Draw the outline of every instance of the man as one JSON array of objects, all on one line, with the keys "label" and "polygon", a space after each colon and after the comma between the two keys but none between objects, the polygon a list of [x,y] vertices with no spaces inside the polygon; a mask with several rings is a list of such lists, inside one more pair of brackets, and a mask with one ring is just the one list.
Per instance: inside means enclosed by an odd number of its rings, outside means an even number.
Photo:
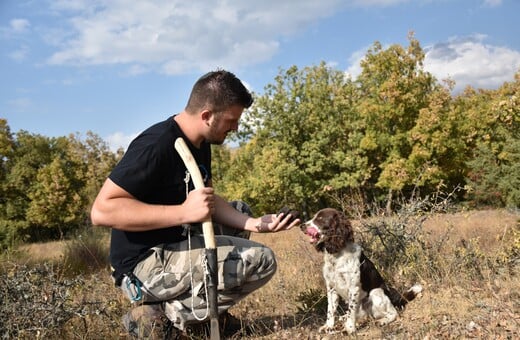
[{"label": "man", "polygon": [[[190,227],[210,218],[224,230],[235,230],[239,235],[254,232],[276,232],[292,228],[300,222],[287,214],[268,214],[256,219],[247,214],[247,206],[237,203],[234,207],[215,193],[211,185],[211,144],[222,144],[229,132],[237,130],[242,111],[251,106],[253,99],[249,92],[235,75],[222,69],[205,75],[195,83],[184,111],[150,127],[133,140],[122,159],[106,180],[92,206],[91,217],[93,225],[112,227],[110,257],[115,281],[138,306],[124,316],[124,323],[130,333],[148,335],[151,325],[139,324],[142,320],[152,323],[164,313],[175,327],[182,330],[192,323],[202,322],[207,314],[206,291],[202,261],[204,249],[204,239]],[[265,284],[276,272],[276,261],[271,249],[248,239],[224,235],[216,230],[218,266],[218,290],[219,312],[222,313],[248,294]],[[174,147],[174,141],[179,137],[183,138],[194,156],[204,178],[206,187],[195,191],[185,166]]]}]

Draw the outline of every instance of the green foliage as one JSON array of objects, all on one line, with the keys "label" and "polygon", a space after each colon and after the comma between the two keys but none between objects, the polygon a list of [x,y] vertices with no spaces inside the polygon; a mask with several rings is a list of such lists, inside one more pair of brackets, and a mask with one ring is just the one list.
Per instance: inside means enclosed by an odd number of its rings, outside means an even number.
[{"label": "green foliage", "polygon": [[228,146],[224,145],[212,145],[212,181],[217,192],[221,192],[220,187],[223,183],[226,175],[230,170],[231,158],[232,150]]},{"label": "green foliage", "polygon": [[520,206],[520,139],[515,139],[508,143],[506,142],[503,153],[501,154],[502,158],[501,159],[500,172],[502,175],[498,182],[498,186],[504,197],[506,207],[519,208]]},{"label": "green foliage", "polygon": [[499,206],[503,204],[503,197],[497,185],[500,179],[500,174],[497,170],[498,166],[496,157],[488,147],[484,145],[480,145],[475,152],[475,156],[472,160],[468,161],[468,165],[471,169],[468,180],[467,187],[468,190],[467,195],[475,204],[480,205]]},{"label": "green foliage", "polygon": [[516,139],[504,145],[499,157],[490,149],[488,145],[480,144],[475,153],[475,157],[467,162],[471,170],[468,176],[467,189],[468,189],[467,196],[475,205],[502,206],[506,206],[514,208],[520,207],[520,140]]},{"label": "green foliage", "polygon": [[516,73],[514,82],[506,83],[496,91],[482,91],[474,96],[475,100],[484,103],[486,110],[479,110],[471,136],[474,147],[472,157],[467,160],[468,172],[468,193],[467,198],[471,200],[476,204],[486,204],[498,206],[520,207],[520,100],[520,73]]},{"label": "green foliage", "polygon": [[279,209],[281,204],[298,205],[303,204],[316,205],[323,197],[323,187],[332,181],[340,188],[359,183],[364,177],[361,171],[364,161],[355,149],[347,149],[340,147],[348,142],[349,133],[356,133],[350,121],[353,84],[341,72],[332,70],[324,64],[314,67],[309,67],[302,70],[293,67],[277,77],[275,84],[267,85],[265,95],[256,99],[256,105],[245,118],[245,130],[254,131],[254,136],[232,156],[229,180],[223,188],[227,197],[240,197],[255,206],[255,211],[260,212]]},{"label": "green foliage", "polygon": [[[6,163],[8,159],[12,156],[13,148],[13,138],[6,120],[0,118],[0,183],[4,183],[6,178],[7,170]],[[0,184],[0,214],[5,210],[1,208],[6,204],[5,194],[6,194],[4,186]],[[0,215],[1,219],[3,215]]]},{"label": "green foliage", "polygon": [[25,131],[20,131],[16,135],[13,151],[11,158],[7,159],[6,165],[7,169],[6,179],[3,185],[6,199],[3,216],[8,220],[21,221],[25,220],[25,213],[30,203],[30,199],[28,196],[31,187],[36,181],[37,174],[39,169],[51,161],[51,139],[38,135],[32,135]]},{"label": "green foliage", "polygon": [[518,186],[519,97],[520,77],[517,73],[514,83],[506,83],[498,90],[475,90],[470,87],[454,98],[451,93],[454,83],[447,79],[442,85],[423,68],[424,53],[416,39],[410,34],[408,47],[393,45],[385,49],[377,41],[362,61],[362,72],[355,81],[324,64],[300,69],[294,66],[280,72],[272,84],[268,84],[263,95],[256,98],[254,107],[243,117],[243,125],[237,139],[241,146],[217,162],[230,162],[227,166],[219,164],[218,190],[230,198],[247,200],[257,213],[276,211],[282,205],[292,205],[310,213],[324,206],[336,206],[338,202],[330,199],[331,195],[342,196],[353,194],[367,202],[386,203],[390,213],[400,196],[429,195],[441,190],[451,191],[462,186],[470,190],[465,197],[479,204],[518,206]]},{"label": "green foliage", "polygon": [[391,194],[400,191],[408,192],[420,188],[426,192],[434,192],[440,181],[447,177],[444,169],[437,163],[450,152],[442,147],[444,124],[450,121],[444,117],[450,102],[450,97],[447,89],[437,84],[432,75],[423,70],[424,53],[416,39],[410,34],[410,45],[406,48],[394,44],[384,51],[379,43],[375,43],[373,48],[368,52],[362,64],[362,72],[356,82],[359,88],[356,109],[360,114],[359,127],[362,137],[357,147],[364,151],[368,160],[367,167],[369,174],[368,182],[364,189],[373,191],[373,196],[377,197],[376,187]]},{"label": "green foliage", "polygon": [[0,220],[0,248],[4,249],[13,247],[14,246],[29,239],[29,235],[27,231],[29,224],[25,221],[16,221]]},{"label": "green foliage", "polygon": [[[410,34],[408,46],[392,45],[386,48],[376,41],[361,62],[362,72],[355,80],[323,63],[299,69],[294,66],[280,72],[260,97],[255,94],[255,105],[245,113],[240,131],[235,136],[238,148],[213,147],[213,179],[218,192],[230,200],[240,199],[249,202],[256,214],[276,211],[287,204],[309,214],[324,206],[340,207],[344,204],[333,197],[345,197],[365,203],[386,204],[387,214],[398,210],[400,197],[426,197],[440,190],[449,192],[463,186],[467,192],[460,196],[475,205],[509,206],[517,209],[520,204],[520,72],[515,75],[514,81],[503,84],[498,90],[477,90],[469,87],[462,93],[452,97],[453,82],[440,83],[423,68],[425,54],[417,40]],[[84,141],[77,135],[51,138],[23,131],[12,134],[6,120],[0,118],[0,246],[5,247],[17,242],[63,237],[88,224],[89,207],[106,177],[123,152],[111,153],[105,142],[89,131]]]},{"label": "green foliage", "polygon": [[30,241],[61,238],[88,223],[88,212],[89,206],[111,168],[115,165],[118,156],[114,155],[100,138],[89,132],[84,143],[76,136],[50,138],[20,130],[13,138],[5,120],[0,120],[0,182],[0,246],[5,247],[11,246],[19,241]]},{"label": "green foliage", "polygon": [[29,207],[26,212],[26,218],[32,224],[58,229],[63,236],[62,225],[77,225],[85,219],[81,211],[84,204],[81,200],[79,193],[79,186],[74,186],[74,181],[73,174],[70,173],[73,168],[67,166],[62,159],[55,157],[52,162],[39,169],[36,177],[36,181],[28,194],[30,201]]}]

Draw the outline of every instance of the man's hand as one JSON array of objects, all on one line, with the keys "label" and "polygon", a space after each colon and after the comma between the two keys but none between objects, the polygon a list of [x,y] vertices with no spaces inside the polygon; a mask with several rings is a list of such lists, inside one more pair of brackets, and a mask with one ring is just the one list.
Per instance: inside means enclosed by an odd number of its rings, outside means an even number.
[{"label": "man's hand", "polygon": [[278,215],[274,214],[269,214],[265,215],[258,219],[256,226],[255,224],[256,231],[261,233],[270,232],[276,232],[284,230],[288,230],[302,223],[299,218],[294,219],[294,217],[289,213],[280,212]]},{"label": "man's hand", "polygon": [[215,207],[215,199],[214,190],[211,186],[198,189],[194,190],[189,193],[186,199],[182,204],[183,209],[186,215],[190,214],[189,215],[188,220],[192,220],[193,223],[206,221],[211,219],[212,214],[214,213]]}]

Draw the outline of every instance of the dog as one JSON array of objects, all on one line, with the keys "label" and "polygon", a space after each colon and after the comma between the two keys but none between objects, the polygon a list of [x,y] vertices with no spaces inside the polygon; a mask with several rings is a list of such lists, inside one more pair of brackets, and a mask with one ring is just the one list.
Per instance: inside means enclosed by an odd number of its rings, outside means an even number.
[{"label": "dog", "polygon": [[310,239],[317,251],[324,253],[323,276],[326,284],[328,305],[326,323],[320,328],[318,332],[336,333],[335,318],[340,296],[347,304],[345,314],[338,319],[344,324],[341,332],[345,331],[349,334],[356,332],[356,320],[368,316],[373,318],[378,325],[385,325],[395,320],[398,315],[397,310],[403,309],[407,303],[421,293],[422,286],[417,284],[401,294],[386,283],[372,262],[363,254],[362,247],[354,241],[354,233],[350,222],[340,211],[330,208],[326,208],[317,212],[312,219],[302,224],[300,228]]}]

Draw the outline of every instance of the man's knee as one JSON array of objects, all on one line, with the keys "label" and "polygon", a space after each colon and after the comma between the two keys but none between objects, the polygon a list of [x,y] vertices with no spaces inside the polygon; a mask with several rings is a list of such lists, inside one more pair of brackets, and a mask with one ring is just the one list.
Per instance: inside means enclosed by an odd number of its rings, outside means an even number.
[{"label": "man's knee", "polygon": [[269,247],[264,247],[263,254],[264,252],[264,256],[262,256],[262,260],[259,265],[258,270],[262,277],[266,279],[266,282],[276,273],[277,269],[277,263],[275,255],[272,249],[268,248]]},{"label": "man's knee", "polygon": [[270,248],[261,245],[238,249],[237,247],[236,252],[230,253],[224,264],[228,282],[232,285],[241,285],[247,282],[253,282],[258,281],[260,285],[267,282],[275,273],[277,269],[277,263],[274,252]]}]

